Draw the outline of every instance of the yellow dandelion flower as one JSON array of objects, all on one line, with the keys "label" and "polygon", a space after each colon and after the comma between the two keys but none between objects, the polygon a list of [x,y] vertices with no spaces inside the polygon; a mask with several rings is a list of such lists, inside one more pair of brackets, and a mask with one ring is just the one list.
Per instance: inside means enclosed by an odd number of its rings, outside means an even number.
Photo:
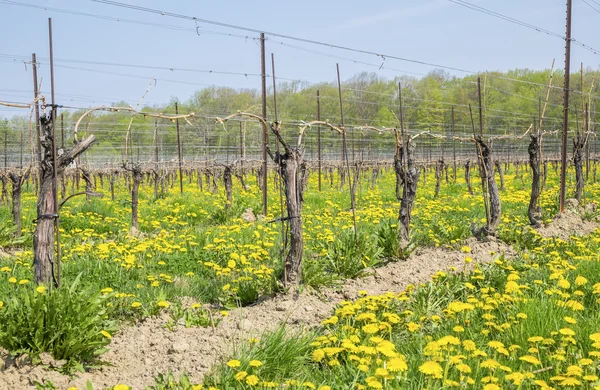
[{"label": "yellow dandelion flower", "polygon": [[501,366],[495,359],[488,359],[486,360],[480,364],[480,367],[485,368],[492,369],[492,370],[497,368]]},{"label": "yellow dandelion flower", "polygon": [[259,378],[255,375],[248,375],[250,376],[246,377],[246,383],[251,386],[255,386],[259,382]]},{"label": "yellow dandelion flower", "polygon": [[226,363],[228,367],[233,368],[235,368],[240,367],[241,363],[239,360],[233,359],[231,360],[230,360]]},{"label": "yellow dandelion flower", "polygon": [[408,370],[408,368],[406,360],[403,355],[402,357],[398,357],[394,358],[387,362],[386,366],[389,371],[394,372],[404,372]]},{"label": "yellow dandelion flower", "polygon": [[575,336],[575,332],[572,329],[568,328],[563,328],[559,330],[559,333],[564,336]]},{"label": "yellow dandelion flower", "polygon": [[41,294],[45,293],[47,291],[47,287],[43,286],[39,286],[36,288],[36,292],[40,293]]},{"label": "yellow dandelion flower", "polygon": [[368,334],[373,334],[378,332],[379,331],[379,327],[375,324],[368,324],[366,325],[365,325],[361,328],[363,332],[367,333]]},{"label": "yellow dandelion flower", "polygon": [[501,387],[495,384],[491,383],[487,384],[483,387],[483,390],[501,390]]},{"label": "yellow dandelion flower", "polygon": [[442,366],[438,363],[434,361],[427,361],[420,365],[419,367],[419,371],[426,375],[432,376],[433,378],[440,379],[443,377],[443,370]]},{"label": "yellow dandelion flower", "polygon": [[582,286],[588,283],[588,281],[585,277],[581,276],[577,276],[575,280],[576,287],[577,286]]},{"label": "yellow dandelion flower", "polygon": [[521,357],[520,356],[519,360],[527,362],[534,365],[540,365],[541,363],[536,357],[529,355],[525,355]]},{"label": "yellow dandelion flower", "polygon": [[413,322],[410,322],[406,324],[406,325],[409,331],[410,332],[412,333],[419,329],[421,327],[420,325]]},{"label": "yellow dandelion flower", "polygon": [[246,371],[241,371],[237,373],[236,373],[234,377],[236,380],[241,381],[245,379],[247,375],[248,375]]},{"label": "yellow dandelion flower", "polygon": [[566,386],[573,387],[581,385],[582,382],[577,379],[572,377],[570,377],[563,379],[560,383],[561,386]]}]

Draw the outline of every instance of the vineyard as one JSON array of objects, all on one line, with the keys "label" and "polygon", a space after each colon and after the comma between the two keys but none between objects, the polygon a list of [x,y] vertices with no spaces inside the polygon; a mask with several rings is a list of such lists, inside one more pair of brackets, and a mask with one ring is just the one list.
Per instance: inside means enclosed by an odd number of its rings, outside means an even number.
[{"label": "vineyard", "polygon": [[[575,200],[557,220],[558,164],[549,162],[540,199],[540,229],[531,229],[527,206],[531,191],[532,172],[523,162],[500,163],[503,172],[502,215],[493,237],[474,240],[471,223],[486,222],[485,200],[476,169],[473,173],[470,195],[463,168],[422,166],[410,226],[410,243],[399,244],[397,180],[392,163],[375,166],[356,165],[354,178],[356,232],[353,223],[348,177],[341,167],[325,170],[320,186],[316,173],[305,179],[302,206],[303,233],[302,282],[299,291],[284,280],[285,246],[281,232],[279,177],[276,170],[269,175],[269,213],[257,216],[262,205],[258,168],[232,169],[227,165],[184,171],[182,194],[177,168],[161,173],[158,187],[152,170],[144,171],[139,179],[129,170],[80,172],[68,168],[63,187],[67,194],[81,192],[87,184],[104,197],[74,197],[61,208],[62,287],[54,290],[51,283],[35,287],[30,248],[33,226],[25,222],[19,241],[6,227],[3,234],[4,245],[24,247],[1,260],[2,347],[16,359],[3,373],[4,387],[14,388],[38,382],[46,386],[85,388],[87,382],[98,388],[143,388],[190,388],[199,383],[217,388],[344,388],[353,382],[357,388],[467,386],[519,386],[536,384],[541,387],[595,386],[598,351],[598,257],[600,241],[595,204],[600,188],[591,173],[580,206]],[[31,177],[23,183],[22,221],[35,220],[36,182]],[[132,188],[139,185],[137,229],[132,229]],[[567,187],[575,189],[575,171],[569,171]],[[3,207],[4,220],[11,220],[10,207]],[[40,311],[44,313],[44,327],[38,321]],[[76,373],[85,366],[90,372]]]},{"label": "vineyard", "polygon": [[[600,389],[600,184],[596,109],[600,88],[600,72],[583,66],[571,74],[570,45],[598,56],[596,49],[571,36],[571,4],[568,0],[566,37],[462,0],[452,3],[567,42],[565,69],[521,70],[479,72],[303,38],[107,0],[92,1],[123,10],[192,22],[193,28],[1,0],[4,5],[62,13],[83,18],[238,39],[256,45],[260,51],[261,73],[54,58],[52,18],[48,19],[49,58],[0,54],[0,61],[22,64],[33,77],[33,99],[19,96],[20,90],[0,89],[0,109],[13,115],[0,121],[0,389],[70,390],[367,389]],[[99,104],[95,96],[55,93],[55,68],[142,79],[146,87],[136,104],[126,101]],[[335,59],[336,81],[316,83],[276,76],[275,54],[267,67],[266,47],[278,46]],[[193,81],[115,72],[111,68],[261,80],[260,90],[200,84]],[[185,102],[173,96],[167,104],[146,101],[163,82],[202,86]],[[393,60],[434,69],[418,78],[387,65]],[[343,80],[339,60],[376,69]],[[46,64],[50,73],[49,90],[37,76]],[[245,32],[241,35],[204,29],[210,26]],[[337,55],[369,56],[369,62]],[[384,70],[396,72],[393,79],[378,75]],[[327,54],[294,44],[331,50]]]}]

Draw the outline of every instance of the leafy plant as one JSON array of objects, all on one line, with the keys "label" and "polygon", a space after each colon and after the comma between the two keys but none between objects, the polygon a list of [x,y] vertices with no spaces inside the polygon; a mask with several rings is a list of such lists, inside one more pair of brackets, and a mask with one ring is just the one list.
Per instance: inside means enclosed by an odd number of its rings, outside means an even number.
[{"label": "leafy plant", "polygon": [[16,226],[6,223],[0,226],[0,248],[8,248],[23,245],[27,242],[31,241],[32,238],[30,234],[24,234],[15,238]]},{"label": "leafy plant", "polygon": [[364,275],[365,269],[374,267],[380,263],[382,250],[372,238],[364,233],[358,232],[355,238],[354,231],[349,229],[342,232],[334,241],[329,248],[325,257],[328,269],[332,272],[337,274],[345,278],[356,278]]},{"label": "leafy plant", "polygon": [[186,373],[182,374],[178,379],[171,371],[166,374],[160,374],[154,378],[155,384],[151,386],[147,387],[147,390],[193,390],[199,387],[192,385],[188,376]]},{"label": "leafy plant", "polygon": [[105,347],[110,343],[111,334],[116,328],[113,322],[106,320],[111,311],[110,296],[87,290],[78,291],[79,280],[78,276],[70,286],[48,290],[42,285],[34,289],[26,286],[15,287],[12,295],[0,310],[0,345],[14,355],[28,354],[35,358],[44,352],[50,353],[54,359],[68,361],[66,368],[73,367],[77,362],[98,363],[98,357],[106,351]]},{"label": "leafy plant", "polygon": [[305,286],[308,286],[314,289],[318,289],[322,287],[333,287],[341,284],[342,278],[338,275],[327,270],[327,263],[319,258],[311,258],[303,261],[302,270],[302,281]]}]

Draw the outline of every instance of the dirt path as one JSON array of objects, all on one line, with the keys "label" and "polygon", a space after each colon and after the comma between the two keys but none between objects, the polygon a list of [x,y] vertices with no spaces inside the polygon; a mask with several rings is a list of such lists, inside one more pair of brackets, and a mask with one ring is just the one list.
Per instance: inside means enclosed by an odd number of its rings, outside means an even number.
[{"label": "dirt path", "polygon": [[[122,382],[137,390],[154,383],[153,379],[156,374],[171,371],[177,374],[188,372],[193,382],[199,382],[214,364],[226,358],[237,343],[252,337],[259,337],[265,331],[275,329],[283,323],[295,330],[318,326],[323,319],[329,316],[336,305],[343,300],[356,299],[359,291],[364,290],[371,294],[403,291],[407,285],[427,282],[438,270],[448,270],[452,267],[463,268],[465,254],[459,251],[436,248],[423,248],[417,250],[407,261],[392,263],[376,270],[373,275],[362,279],[346,281],[339,290],[326,290],[319,294],[304,292],[296,300],[289,296],[277,296],[252,306],[231,311],[229,315],[214,328],[189,328],[179,327],[172,332],[164,328],[167,317],[150,318],[133,326],[125,327],[115,335],[110,346],[111,350],[103,356],[103,360],[113,365],[80,375],[72,380],[53,371],[49,371],[40,366],[12,367],[0,372],[0,389],[21,389],[34,388],[31,381],[49,379],[59,388],[74,386],[85,389],[85,384],[89,379],[98,390]],[[509,257],[516,254],[511,247],[499,241],[477,242],[473,239],[466,241],[472,251],[469,255],[477,262],[489,262],[502,253]]]}]

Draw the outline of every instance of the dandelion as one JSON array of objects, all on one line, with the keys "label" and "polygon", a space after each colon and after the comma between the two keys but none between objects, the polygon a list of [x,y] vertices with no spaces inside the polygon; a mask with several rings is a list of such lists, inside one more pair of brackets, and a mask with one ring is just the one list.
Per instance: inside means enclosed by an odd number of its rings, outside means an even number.
[{"label": "dandelion", "polygon": [[590,339],[595,342],[600,342],[600,331],[599,333],[595,333],[589,336]]},{"label": "dandelion", "polygon": [[493,359],[488,359],[486,360],[480,364],[480,367],[485,368],[492,369],[492,370],[497,368],[500,367],[500,363]]},{"label": "dandelion", "polygon": [[254,367],[259,367],[263,365],[263,363],[261,361],[257,360],[252,360],[249,362],[249,366]]},{"label": "dandelion", "polygon": [[47,287],[43,286],[39,286],[36,288],[36,292],[40,293],[41,294],[45,293],[47,291]]},{"label": "dandelion", "polygon": [[492,383],[493,384],[486,384],[483,388],[483,390],[501,390],[501,387],[497,385]]},{"label": "dandelion", "polygon": [[407,327],[409,331],[409,332],[413,333],[420,328],[420,325],[413,322],[409,322],[408,324],[407,322]]},{"label": "dandelion", "polygon": [[313,361],[318,362],[322,361],[324,359],[325,355],[325,351],[322,349],[318,349],[314,351],[313,350],[312,357]]},{"label": "dandelion", "polygon": [[456,365],[456,368],[459,372],[467,374],[472,372],[471,367],[466,364],[463,363]]},{"label": "dandelion", "polygon": [[540,365],[541,363],[536,357],[529,355],[525,355],[521,357],[520,356],[519,360],[535,365]]},{"label": "dandelion", "polygon": [[569,281],[565,279],[560,279],[558,282],[558,287],[565,290],[570,288],[570,286],[571,286]]},{"label": "dandelion", "polygon": [[378,332],[379,331],[379,327],[375,324],[367,324],[362,327],[362,331],[368,334],[373,334]]},{"label": "dandelion", "polygon": [[405,359],[403,355],[402,357],[398,357],[394,358],[389,361],[388,361],[386,366],[389,371],[394,372],[403,372],[408,370],[406,359]]},{"label": "dandelion", "polygon": [[440,379],[442,378],[443,370],[442,366],[438,363],[434,361],[427,361],[420,365],[419,367],[419,371],[426,375],[432,376],[433,378]]},{"label": "dandelion", "polygon": [[159,301],[157,304],[158,307],[165,308],[169,307],[171,305],[166,301]]},{"label": "dandelion", "polygon": [[570,377],[563,379],[560,383],[560,385],[565,386],[573,387],[581,385],[581,381],[578,380],[578,379],[571,377]]},{"label": "dandelion", "polygon": [[112,335],[108,332],[105,330],[101,330],[100,332],[104,337],[108,339],[112,339]]},{"label": "dandelion", "polygon": [[246,383],[251,386],[255,386],[259,382],[259,378],[255,375],[251,375],[246,378]]},{"label": "dandelion", "polygon": [[559,330],[559,333],[564,336],[575,336],[575,332],[572,329],[568,328],[563,328]]},{"label": "dandelion", "polygon": [[587,284],[588,281],[585,277],[581,276],[577,276],[575,280],[575,283],[577,287],[582,286],[586,284]]},{"label": "dandelion", "polygon": [[133,308],[137,308],[142,306],[142,303],[137,301],[136,301],[132,303],[131,306]]},{"label": "dandelion", "polygon": [[247,375],[248,375],[246,371],[240,371],[234,375],[234,378],[239,381],[241,381],[245,379]]},{"label": "dandelion", "polygon": [[113,387],[113,390],[130,390],[132,389],[128,386],[124,384],[118,384]]},{"label": "dandelion", "polygon": [[226,363],[228,367],[233,368],[235,368],[240,367],[241,363],[239,360],[231,359],[233,360],[230,360]]}]

